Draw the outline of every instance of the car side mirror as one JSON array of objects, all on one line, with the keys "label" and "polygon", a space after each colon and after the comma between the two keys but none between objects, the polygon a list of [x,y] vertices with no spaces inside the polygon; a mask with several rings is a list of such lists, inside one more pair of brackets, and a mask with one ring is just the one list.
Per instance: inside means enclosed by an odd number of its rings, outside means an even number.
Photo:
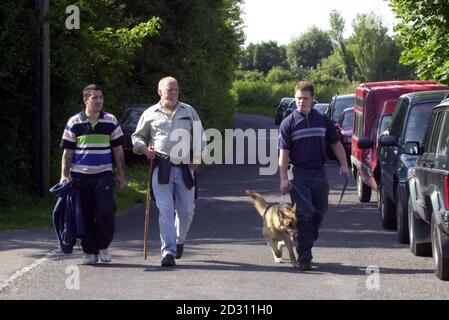
[{"label": "car side mirror", "polygon": [[405,146],[404,147],[404,152],[405,154],[414,155],[421,155],[422,153],[422,149],[419,144],[418,142],[413,141],[411,142],[406,142]]},{"label": "car side mirror", "polygon": [[380,138],[380,144],[383,146],[397,146],[399,145],[399,141],[398,137],[391,135],[385,135]]},{"label": "car side mirror", "polygon": [[361,137],[358,139],[357,146],[360,149],[370,149],[374,147],[374,141],[367,137]]}]

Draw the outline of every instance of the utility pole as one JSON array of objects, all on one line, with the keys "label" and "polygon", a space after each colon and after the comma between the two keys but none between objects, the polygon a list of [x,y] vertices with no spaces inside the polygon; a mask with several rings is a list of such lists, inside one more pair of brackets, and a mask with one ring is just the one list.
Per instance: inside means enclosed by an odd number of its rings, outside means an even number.
[{"label": "utility pole", "polygon": [[44,197],[49,194],[50,182],[50,70],[49,66],[50,62],[49,52],[50,48],[50,43],[49,24],[47,20],[49,9],[49,0],[35,0],[35,8],[40,11],[39,27],[38,32],[38,42],[36,58],[36,73],[37,83],[36,106],[37,113],[36,118],[35,156],[36,172],[35,178],[36,180],[37,192],[40,197]]}]

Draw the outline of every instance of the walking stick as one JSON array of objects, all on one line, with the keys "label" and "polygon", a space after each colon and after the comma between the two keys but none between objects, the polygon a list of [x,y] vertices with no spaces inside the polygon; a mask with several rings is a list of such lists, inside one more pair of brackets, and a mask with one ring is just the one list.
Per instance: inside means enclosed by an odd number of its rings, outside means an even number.
[{"label": "walking stick", "polygon": [[145,261],[147,259],[148,243],[148,236],[149,220],[150,216],[151,200],[151,183],[152,175],[151,175],[153,166],[153,162],[152,158],[149,162],[149,174],[147,191],[146,204],[145,216],[144,227],[144,257]]}]

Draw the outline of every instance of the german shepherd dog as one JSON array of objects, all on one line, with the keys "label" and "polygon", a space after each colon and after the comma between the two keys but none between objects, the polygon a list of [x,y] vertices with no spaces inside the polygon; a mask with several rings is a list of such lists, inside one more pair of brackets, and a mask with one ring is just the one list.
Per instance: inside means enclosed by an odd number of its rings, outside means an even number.
[{"label": "german shepherd dog", "polygon": [[282,263],[282,248],[284,245],[288,248],[291,263],[296,268],[299,266],[294,253],[291,237],[297,238],[298,234],[296,223],[296,204],[292,207],[286,204],[275,204],[269,205],[260,194],[247,190],[246,192],[254,201],[254,205],[258,212],[263,217],[263,235],[272,251],[275,263]]}]

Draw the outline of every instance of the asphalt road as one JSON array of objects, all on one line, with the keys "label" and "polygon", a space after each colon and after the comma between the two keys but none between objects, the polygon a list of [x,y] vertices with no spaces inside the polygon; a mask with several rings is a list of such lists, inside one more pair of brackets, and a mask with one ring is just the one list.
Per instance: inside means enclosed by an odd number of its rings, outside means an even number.
[{"label": "asphalt road", "polygon": [[[259,165],[220,165],[210,166],[199,171],[200,187],[195,216],[182,259],[178,260],[175,269],[160,268],[160,244],[157,222],[157,209],[153,207],[151,215],[149,259],[144,261],[142,255],[144,207],[139,207],[128,214],[118,218],[116,236],[111,248],[113,262],[109,264],[99,264],[93,267],[81,265],[82,255],[77,249],[73,255],[54,254],[41,261],[30,271],[16,277],[0,290],[0,299],[191,299],[195,300],[222,299],[290,300],[309,299],[449,299],[449,283],[440,281],[434,276],[432,259],[413,256],[408,247],[397,242],[395,232],[382,230],[375,202],[362,204],[357,201],[355,183],[351,180],[346,194],[341,205],[337,207],[343,180],[337,175],[338,169],[336,162],[331,162],[326,166],[331,186],[329,210],[324,220],[319,239],[315,245],[313,271],[300,273],[287,262],[278,265],[274,263],[271,253],[262,236],[262,221],[245,193],[245,189],[252,189],[264,195],[269,202],[280,201],[278,174],[265,176],[259,175]],[[25,233],[0,234],[0,238],[10,237],[0,247],[0,271],[4,271],[0,283],[13,271],[8,267],[8,261],[21,254],[30,262],[43,257],[43,253],[48,246],[48,234],[42,237],[46,240],[44,245],[27,246],[25,239],[33,239],[33,231]],[[240,128],[275,128],[272,118],[260,116],[236,115],[236,126]]]}]

